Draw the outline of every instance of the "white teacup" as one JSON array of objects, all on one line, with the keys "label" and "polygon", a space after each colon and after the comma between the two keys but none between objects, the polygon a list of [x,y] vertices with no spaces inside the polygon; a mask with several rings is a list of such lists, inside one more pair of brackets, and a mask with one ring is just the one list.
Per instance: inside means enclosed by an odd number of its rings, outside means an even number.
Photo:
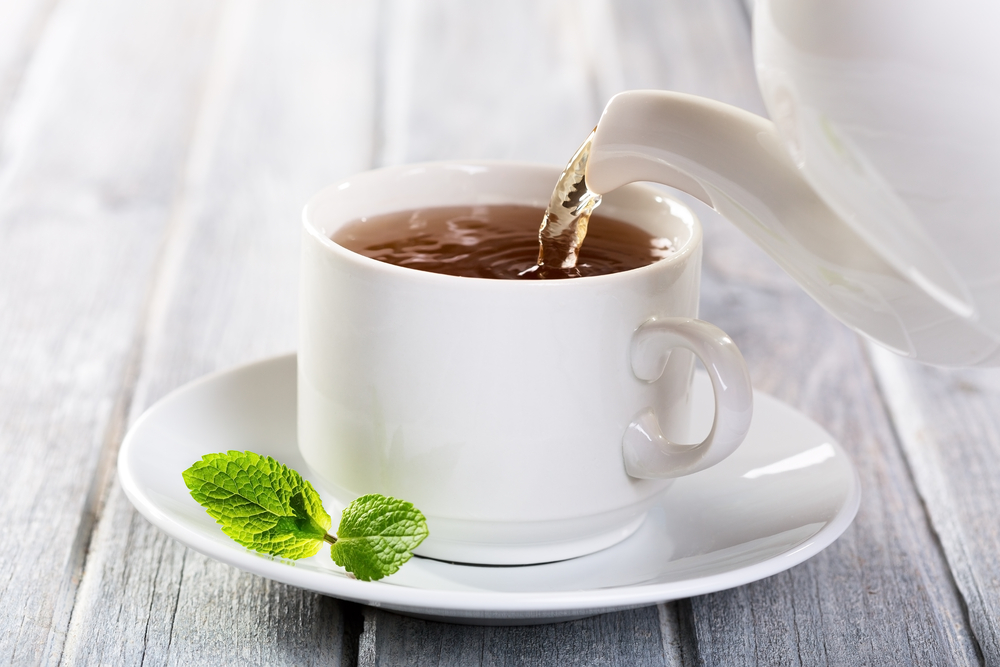
[{"label": "white teacup", "polygon": [[[364,173],[321,191],[304,209],[299,366],[299,447],[319,483],[345,503],[364,493],[381,493],[413,502],[427,517],[431,535],[416,553],[449,561],[492,564],[523,564],[567,559],[611,546],[637,530],[648,509],[675,478],[712,466],[735,450],[748,431],[753,404],[749,376],[739,351],[722,330],[697,319],[702,237],[698,220],[684,205],[647,186],[629,185],[606,195],[601,212],[673,241],[676,253],[647,267],[607,275],[555,281],[492,280],[449,276],[385,264],[340,247],[329,238],[342,224],[372,215],[428,207],[503,204],[546,206],[560,169],[515,163],[457,162],[401,166]],[[693,355],[700,356],[712,379],[717,407],[712,431],[700,445],[680,445],[688,439]]]}]

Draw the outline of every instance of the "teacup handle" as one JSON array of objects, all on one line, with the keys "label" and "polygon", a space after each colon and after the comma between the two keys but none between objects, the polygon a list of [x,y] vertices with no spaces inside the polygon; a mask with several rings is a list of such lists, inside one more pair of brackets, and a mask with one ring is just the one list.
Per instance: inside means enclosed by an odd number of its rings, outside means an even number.
[{"label": "teacup handle", "polygon": [[731,454],[741,444],[749,429],[752,415],[753,397],[749,374],[741,353],[730,337],[722,330],[707,322],[691,318],[652,318],[640,326],[633,335],[630,352],[632,371],[639,380],[654,382],[663,374],[671,348],[684,348],[694,353],[703,363],[711,379],[715,400],[715,413],[711,431],[702,443],[691,445],[676,444],[664,437],[653,409],[648,407],[637,414],[623,436],[623,455],[627,472],[632,477],[650,479],[679,477],[699,471],[716,464]]}]

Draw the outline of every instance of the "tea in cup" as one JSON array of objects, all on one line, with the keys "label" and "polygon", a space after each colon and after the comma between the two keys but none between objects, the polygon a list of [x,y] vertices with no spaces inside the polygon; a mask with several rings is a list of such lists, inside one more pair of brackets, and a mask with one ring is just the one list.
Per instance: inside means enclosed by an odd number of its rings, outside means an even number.
[{"label": "tea in cup", "polygon": [[[692,211],[655,188],[634,184],[607,194],[579,256],[582,277],[541,281],[522,274],[537,254],[537,226],[560,169],[506,162],[456,162],[400,166],[364,173],[319,192],[304,210],[298,390],[299,447],[318,484],[345,504],[361,494],[380,493],[411,501],[426,515],[431,534],[416,554],[454,562],[489,564],[525,564],[561,560],[607,548],[632,534],[674,478],[712,466],[733,452],[748,431],[753,402],[748,373],[739,351],[723,331],[697,319],[702,230]],[[702,443],[687,446],[694,354],[701,358],[712,380],[716,405],[712,431]],[[636,267],[588,272],[609,250],[611,245]],[[497,270],[501,278],[454,275],[428,268],[431,259],[438,264],[466,263],[476,276]],[[602,224],[619,230],[603,242],[597,231]]]}]

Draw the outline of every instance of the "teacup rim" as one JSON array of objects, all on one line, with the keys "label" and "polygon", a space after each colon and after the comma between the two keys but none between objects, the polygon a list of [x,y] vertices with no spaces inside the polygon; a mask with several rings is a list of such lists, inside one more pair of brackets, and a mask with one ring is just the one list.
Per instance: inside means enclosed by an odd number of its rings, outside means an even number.
[{"label": "teacup rim", "polygon": [[657,197],[662,197],[685,208],[691,216],[691,236],[676,253],[645,266],[607,274],[560,280],[514,280],[450,275],[394,265],[367,257],[341,246],[320,231],[310,219],[310,215],[317,205],[333,191],[342,190],[359,177],[394,171],[432,168],[483,167],[551,170],[556,175],[562,172],[563,167],[547,163],[511,160],[485,159],[450,159],[392,165],[359,172],[324,187],[309,199],[302,210],[302,228],[324,248],[338,257],[364,269],[385,272],[389,275],[408,276],[410,280],[425,281],[437,281],[452,285],[471,285],[471,281],[501,289],[566,289],[599,283],[638,279],[658,271],[665,271],[688,260],[700,247],[703,241],[703,231],[701,221],[697,214],[689,205],[668,193],[642,182],[630,183],[621,187],[633,190],[644,190]]}]

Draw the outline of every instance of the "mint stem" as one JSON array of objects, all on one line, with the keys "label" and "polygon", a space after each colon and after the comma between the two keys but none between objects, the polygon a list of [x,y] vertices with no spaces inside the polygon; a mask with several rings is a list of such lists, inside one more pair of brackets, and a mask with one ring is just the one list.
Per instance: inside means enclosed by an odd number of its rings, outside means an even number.
[{"label": "mint stem", "polygon": [[323,541],[332,545],[337,542],[337,536],[331,533],[326,533],[323,538]]}]

